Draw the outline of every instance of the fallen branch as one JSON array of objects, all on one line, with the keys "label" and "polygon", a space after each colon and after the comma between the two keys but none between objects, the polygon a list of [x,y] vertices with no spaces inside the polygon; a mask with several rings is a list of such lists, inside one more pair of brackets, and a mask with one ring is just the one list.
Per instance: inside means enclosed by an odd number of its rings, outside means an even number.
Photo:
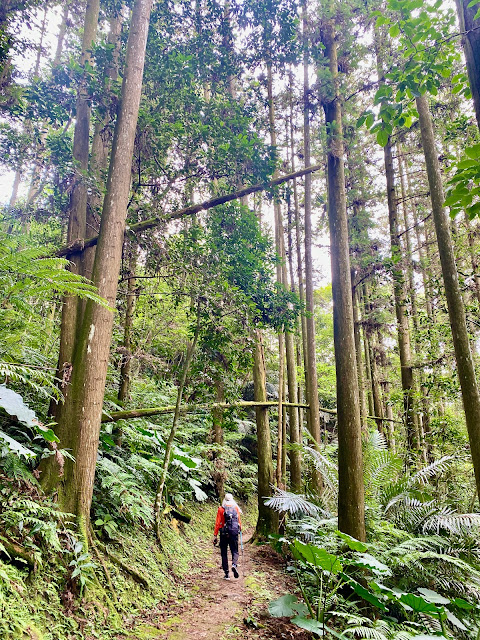
[{"label": "fallen branch", "polygon": [[[267,183],[258,184],[243,188],[235,192],[213,198],[202,203],[194,205],[178,210],[163,218],[156,217],[126,227],[126,233],[129,232],[137,233],[154,228],[165,222],[172,220],[177,220],[234,200],[236,200],[256,192],[270,189],[283,183],[313,172],[317,171],[323,166],[319,165],[315,165],[295,172],[281,176]],[[62,257],[81,252],[85,249],[96,245],[98,240],[98,235],[87,240],[77,239],[59,250],[54,254],[58,257]]]},{"label": "fallen branch", "polygon": [[[133,419],[174,413],[176,406],[172,406],[158,407],[118,411],[102,414],[102,423],[106,423],[115,422],[124,419]],[[217,403],[194,405],[186,405],[180,408],[180,414],[201,412],[217,408],[224,409],[233,408],[278,407],[278,401],[272,401],[259,402],[253,401],[240,401],[232,403]],[[282,406],[309,409],[309,405],[301,403],[282,402]],[[366,415],[365,417],[372,419],[403,424],[403,421],[382,417]],[[336,415],[338,411],[320,407],[320,412]]]},{"label": "fallen branch", "polygon": [[[108,413],[103,413],[101,423],[117,422],[118,420],[139,418],[174,413],[176,406],[170,406],[118,411]],[[179,412],[182,414],[199,412],[216,408],[223,409],[234,408],[277,407],[279,402],[273,401],[260,402],[248,401],[242,401],[234,403],[217,403],[194,405],[186,405],[180,408]],[[289,407],[309,408],[309,404],[282,402],[283,405]]]}]

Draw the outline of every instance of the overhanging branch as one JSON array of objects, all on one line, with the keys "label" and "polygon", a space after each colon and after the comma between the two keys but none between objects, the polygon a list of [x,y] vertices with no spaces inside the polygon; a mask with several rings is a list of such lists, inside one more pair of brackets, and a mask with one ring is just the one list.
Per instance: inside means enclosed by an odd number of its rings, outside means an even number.
[{"label": "overhanging branch", "polygon": [[[269,189],[294,179],[319,170],[323,165],[318,164],[303,169],[274,179],[269,182],[250,186],[231,193],[213,198],[202,203],[183,208],[174,212],[165,218],[161,218],[155,217],[126,227],[126,232],[138,233],[150,229],[154,228],[165,222],[172,220],[177,220],[234,200],[239,199],[250,194]],[[63,247],[56,252],[56,257],[63,257],[82,252],[86,248],[97,245],[98,235],[87,240],[78,239],[68,245]]]}]

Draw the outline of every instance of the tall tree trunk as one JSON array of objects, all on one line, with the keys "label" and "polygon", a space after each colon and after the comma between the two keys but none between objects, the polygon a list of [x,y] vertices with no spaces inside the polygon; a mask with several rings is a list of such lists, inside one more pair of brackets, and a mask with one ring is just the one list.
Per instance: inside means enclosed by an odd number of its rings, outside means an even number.
[{"label": "tall tree trunk", "polygon": [[352,301],[352,292],[345,187],[342,117],[340,97],[338,91],[338,64],[334,22],[329,20],[322,25],[322,40],[325,48],[324,53],[329,65],[331,87],[329,95],[322,96],[327,132],[328,215],[330,231],[334,332],[337,391],[339,492],[338,503],[338,525],[340,530],[360,540],[366,540],[365,526],[363,464],[360,415]]},{"label": "tall tree trunk", "polygon": [[390,238],[393,266],[392,270],[396,317],[397,323],[398,341],[405,422],[407,433],[407,441],[411,452],[416,440],[415,436],[418,427],[416,420],[414,404],[414,383],[410,337],[410,330],[406,299],[405,281],[403,270],[403,258],[398,225],[394,171],[390,138],[384,149],[384,160],[387,184],[387,195],[389,218]]},{"label": "tall tree trunk", "polygon": [[70,392],[66,399],[60,426],[62,433],[69,430],[74,434],[71,450],[76,462],[66,461],[63,476],[58,485],[59,504],[64,511],[76,514],[87,527],[89,520],[101,419],[114,315],[114,310],[123,246],[135,133],[140,102],[145,54],[152,0],[136,0],[133,8],[128,40],[120,106],[116,125],[105,198],[93,272],[93,283],[97,286],[99,294],[107,300],[109,307],[102,306],[91,301],[87,303],[83,320],[79,330],[73,361]]},{"label": "tall tree trunk", "polygon": [[[297,387],[295,357],[294,337],[290,331],[279,336],[279,357],[281,378],[278,385],[283,387],[284,353],[286,352],[287,375],[289,395],[289,401],[297,404]],[[287,289],[288,283],[284,234],[283,218],[279,201],[276,199],[274,203],[276,240],[277,253],[281,259],[281,264],[277,264],[277,281]],[[268,83],[269,117],[271,144],[274,149],[277,147],[273,93],[272,64],[267,62]],[[278,467],[283,456],[282,444],[283,436],[280,427],[283,423],[282,394],[279,387],[279,431],[278,435],[279,455],[277,462],[277,484],[281,482],[282,471]],[[298,418],[298,410],[294,407],[289,407],[289,416],[292,430],[295,434],[299,433]],[[278,169],[274,174],[274,178],[278,178]]]},{"label": "tall tree trunk", "polygon": [[[421,355],[421,344],[420,331],[414,274],[414,267],[409,216],[408,217],[407,194],[404,166],[400,143],[397,143],[397,152],[401,191],[403,216],[405,229],[404,233],[405,237],[408,265],[407,269],[408,273],[408,286],[411,305],[411,312],[415,342],[415,351],[417,355]],[[427,400],[423,391],[423,372],[421,369],[418,376],[418,381],[415,385],[415,395],[420,399],[422,415],[415,411],[415,416],[422,442],[422,453],[423,459],[429,462],[433,460],[432,448],[431,444],[426,436],[429,430],[429,409]]]},{"label": "tall tree trunk", "polygon": [[[213,463],[214,469],[213,478],[215,483],[218,499],[222,502],[225,494],[224,483],[226,478],[225,467],[225,463],[222,454],[217,449],[222,446],[224,441],[223,426],[223,419],[224,411],[222,407],[217,407],[212,410],[212,420],[213,442],[217,447],[214,451],[213,456]],[[220,378],[215,379],[216,403],[225,403],[225,393],[223,380]]]},{"label": "tall tree trunk", "polygon": [[456,0],[457,10],[459,20],[460,30],[462,34],[462,44],[465,56],[469,82],[478,126],[480,129],[480,19],[474,19],[478,9],[478,5],[473,3],[469,0]]},{"label": "tall tree trunk", "polygon": [[[394,294],[401,376],[405,422],[407,433],[407,440],[411,452],[411,444],[415,441],[414,436],[416,429],[416,419],[414,403],[414,381],[411,349],[409,320],[406,299],[406,285],[404,275],[404,260],[399,231],[394,167],[393,163],[391,138],[389,138],[384,148],[384,162],[386,178],[387,198],[392,262],[393,290]],[[380,34],[376,28],[374,36],[378,75],[380,84],[384,84],[384,74],[382,60],[383,49]]]},{"label": "tall tree trunk", "polygon": [[361,422],[363,431],[367,433],[367,405],[365,391],[365,384],[363,372],[362,351],[360,329],[360,321],[358,307],[358,295],[355,287],[352,287],[352,302],[354,326],[354,333],[356,357],[359,392]]},{"label": "tall tree trunk", "polygon": [[[78,90],[76,105],[76,117],[73,146],[73,156],[76,166],[74,180],[70,198],[67,243],[86,238],[87,190],[83,173],[88,172],[91,104],[87,86],[87,75],[85,71]],[[68,433],[62,433],[60,424],[66,424],[62,417],[67,398],[71,388],[69,384],[76,338],[79,332],[78,313],[80,302],[76,296],[65,296],[63,300],[60,335],[59,356],[57,370],[57,378],[62,381],[62,391],[65,398],[65,403],[58,405],[50,404],[50,410],[58,424],[58,436],[67,448],[71,448],[71,444],[68,439]],[[83,31],[82,49],[80,59],[80,65],[84,68],[87,63],[91,65],[91,50],[97,36],[100,0],[88,0],[86,6]],[[81,274],[81,254],[76,254],[70,257],[70,270],[76,274]]]},{"label": "tall tree trunk", "polygon": [[463,402],[477,489],[480,495],[480,397],[466,324],[464,307],[459,285],[449,225],[444,205],[444,197],[441,172],[437,154],[431,116],[427,97],[424,95],[416,98],[416,105],[418,110],[422,141],[425,157],[434,220],[449,314],[457,365],[457,371],[462,393]]},{"label": "tall tree trunk", "polygon": [[[304,237],[305,245],[305,289],[306,311],[307,356],[305,360],[308,395],[309,413],[309,425],[310,432],[317,444],[321,444],[320,410],[318,394],[318,387],[315,332],[314,306],[313,268],[312,245],[312,181],[310,173],[305,179],[304,193],[305,223]],[[304,59],[303,63],[304,71],[303,105],[304,125],[304,161],[307,168],[311,163],[310,105],[310,93],[308,71],[308,62],[307,9],[307,0],[303,0],[302,5],[303,38],[304,44]],[[314,474],[314,484],[317,490],[321,491],[322,485],[320,475]]]},{"label": "tall tree trunk", "polygon": [[67,29],[67,24],[69,9],[69,3],[66,3],[62,13],[62,17],[57,38],[57,45],[54,58],[52,64],[55,67],[59,65],[61,60],[61,57],[63,50],[64,41]]},{"label": "tall tree trunk", "polygon": [[123,348],[121,361],[120,374],[120,383],[117,397],[120,403],[126,402],[129,397],[131,380],[130,376],[132,355],[132,334],[137,294],[135,274],[137,261],[136,256],[136,248],[130,246],[129,265],[127,275],[127,288],[126,305],[124,325],[124,336],[122,348]]},{"label": "tall tree trunk", "polygon": [[[256,417],[258,458],[258,517],[256,527],[256,536],[263,538],[278,531],[278,516],[275,511],[265,506],[263,498],[271,496],[271,489],[274,479],[271,438],[268,411],[267,407],[255,407]],[[263,402],[267,401],[266,382],[266,372],[263,343],[261,332],[257,330],[255,344],[253,378],[254,382],[254,398],[256,402]]]},{"label": "tall tree trunk", "polygon": [[[109,125],[109,109],[107,108],[104,115],[96,120],[92,143],[90,163],[90,174],[97,186],[89,192],[88,196],[86,216],[86,227],[85,238],[89,239],[97,235],[100,223],[100,216],[103,203],[103,185],[105,184],[112,141],[112,134]],[[103,91],[106,103],[110,106],[114,98],[112,91],[112,84],[117,80],[121,41],[122,24],[120,11],[109,19],[109,31],[107,42],[111,48],[111,59],[104,72],[103,85]],[[95,246],[85,249],[81,257],[81,271],[83,276],[90,280],[92,275],[95,252]],[[81,313],[83,314],[85,303],[81,302]]]}]

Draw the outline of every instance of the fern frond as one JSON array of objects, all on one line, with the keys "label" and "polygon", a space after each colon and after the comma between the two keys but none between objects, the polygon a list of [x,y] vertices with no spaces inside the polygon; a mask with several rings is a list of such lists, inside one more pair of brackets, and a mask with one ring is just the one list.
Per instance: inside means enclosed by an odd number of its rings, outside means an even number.
[{"label": "fern frond", "polygon": [[305,496],[285,491],[281,489],[277,488],[273,496],[265,500],[265,505],[276,511],[289,513],[293,516],[303,515],[314,516],[321,513],[324,514],[323,510],[319,507],[305,498]]},{"label": "fern frond", "polygon": [[445,472],[450,466],[453,460],[453,456],[445,456],[438,460],[421,469],[408,480],[408,486],[411,487],[420,484],[426,484],[430,478]]},{"label": "fern frond", "polygon": [[460,534],[472,529],[474,527],[480,526],[480,514],[475,513],[467,514],[459,514],[454,512],[453,510],[443,509],[438,513],[433,515],[425,520],[423,524],[423,532],[436,531],[438,534],[442,529],[455,534]]},{"label": "fern frond", "polygon": [[317,471],[319,471],[323,478],[325,485],[336,494],[338,491],[338,474],[336,465],[318,451],[310,446],[304,445],[304,454],[312,461]]},{"label": "fern frond", "polygon": [[388,640],[388,637],[378,630],[374,628],[363,625],[356,625],[351,627],[347,627],[343,632],[345,634],[351,634],[353,637],[361,639],[365,638],[375,640]]}]

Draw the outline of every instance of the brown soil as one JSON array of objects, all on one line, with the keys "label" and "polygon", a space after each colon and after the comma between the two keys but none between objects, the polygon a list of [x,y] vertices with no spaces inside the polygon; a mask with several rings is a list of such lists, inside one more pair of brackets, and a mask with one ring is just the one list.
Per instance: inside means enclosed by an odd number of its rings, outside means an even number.
[{"label": "brown soil", "polygon": [[240,553],[239,579],[224,580],[219,549],[203,544],[199,554],[199,564],[182,585],[189,595],[184,601],[172,600],[161,608],[135,621],[132,630],[119,637],[134,640],[156,639],[161,640],[270,640],[274,638],[292,640],[310,640],[312,635],[291,624],[287,618],[272,618],[268,612],[268,602],[294,590],[296,584],[285,575],[283,559],[269,547],[252,544],[245,539],[243,559]]}]

